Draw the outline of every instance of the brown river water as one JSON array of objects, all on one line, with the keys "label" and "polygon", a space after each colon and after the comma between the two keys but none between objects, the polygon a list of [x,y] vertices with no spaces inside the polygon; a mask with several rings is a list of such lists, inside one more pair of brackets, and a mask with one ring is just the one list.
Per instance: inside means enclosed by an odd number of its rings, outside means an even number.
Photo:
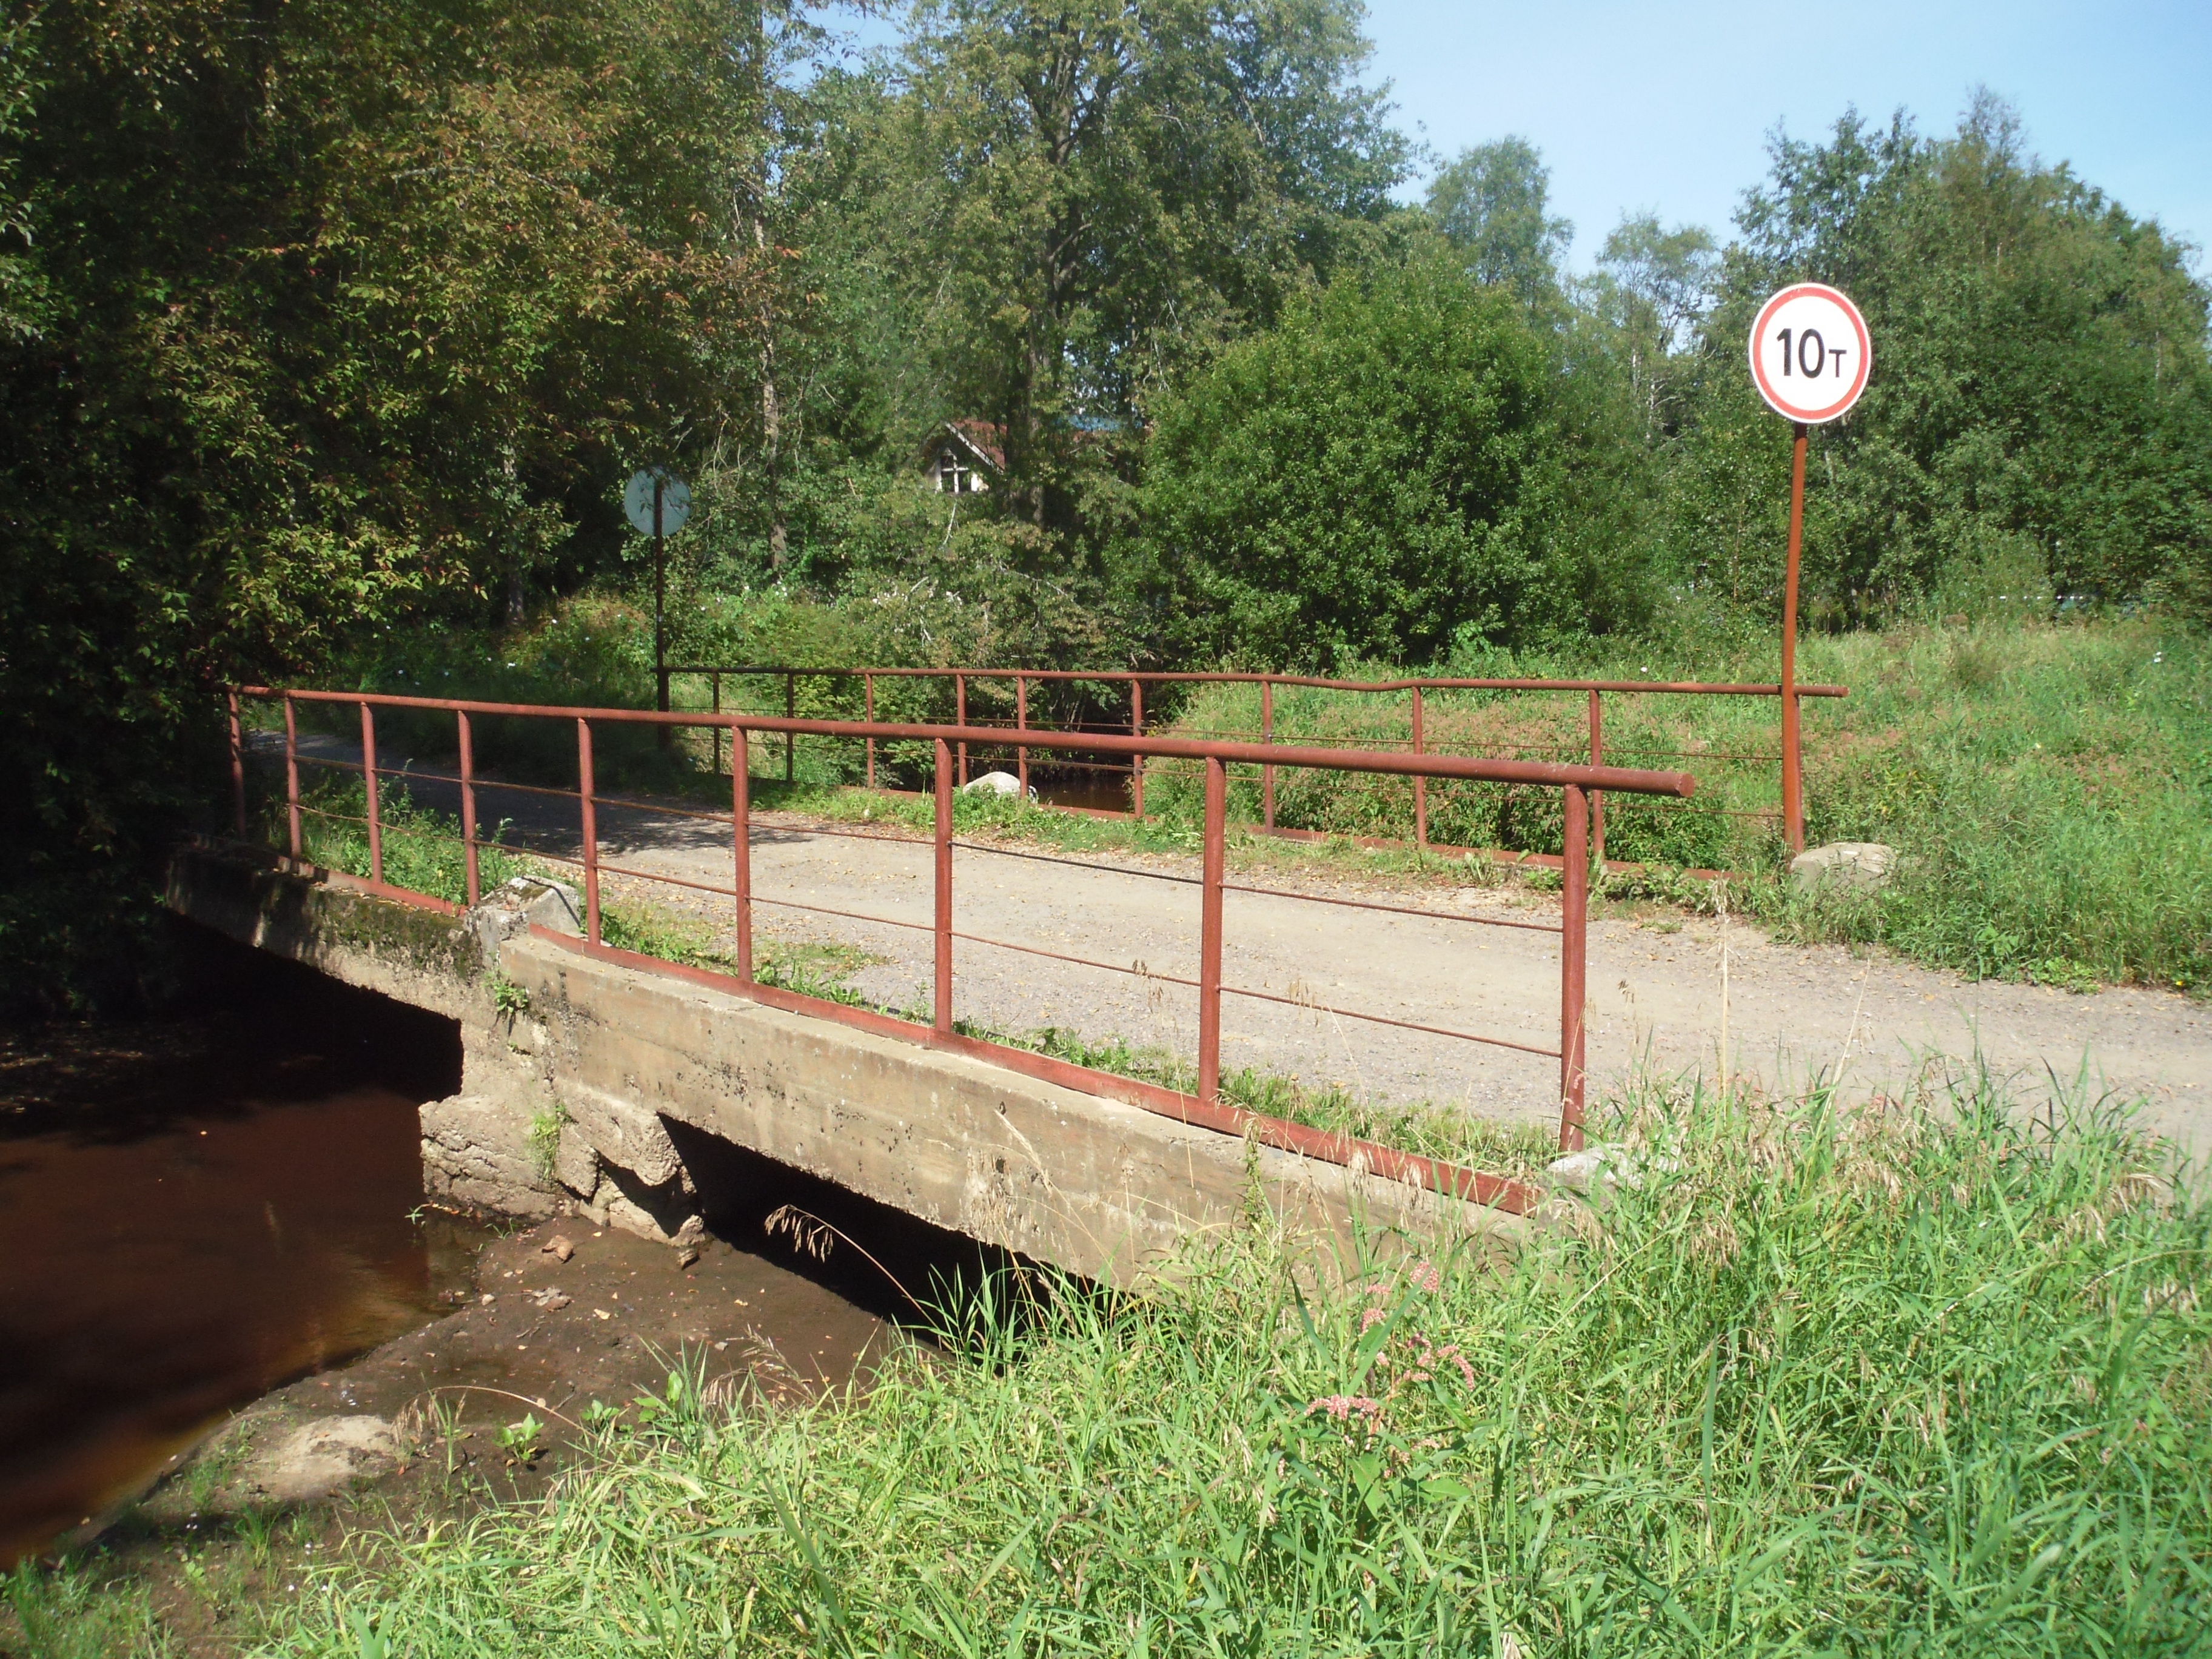
[{"label": "brown river water", "polygon": [[416,1104],[453,1089],[459,1054],[450,1027],[298,972],[279,972],[203,943],[187,963],[194,990],[185,1010],[161,1019],[18,1032],[0,1042],[0,1565],[35,1549],[135,1491],[230,1410],[295,1377],[340,1364],[429,1319],[468,1276],[485,1231],[445,1217],[422,1216]]}]

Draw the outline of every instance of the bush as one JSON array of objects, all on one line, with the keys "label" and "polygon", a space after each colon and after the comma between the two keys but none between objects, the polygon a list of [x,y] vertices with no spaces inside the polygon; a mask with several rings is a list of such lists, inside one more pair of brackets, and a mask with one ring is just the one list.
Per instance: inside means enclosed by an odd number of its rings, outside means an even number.
[{"label": "bush", "polygon": [[1553,558],[1553,531],[1565,485],[1552,348],[1509,295],[1483,288],[1440,258],[1346,277],[1292,312],[1279,329],[1231,347],[1206,374],[1162,404],[1150,454],[1146,497],[1158,580],[1178,594],[1177,645],[1188,662],[1230,653],[1276,668],[1329,668],[1361,655],[1413,661],[1440,656],[1460,629],[1516,639],[1571,620],[1577,595]]}]

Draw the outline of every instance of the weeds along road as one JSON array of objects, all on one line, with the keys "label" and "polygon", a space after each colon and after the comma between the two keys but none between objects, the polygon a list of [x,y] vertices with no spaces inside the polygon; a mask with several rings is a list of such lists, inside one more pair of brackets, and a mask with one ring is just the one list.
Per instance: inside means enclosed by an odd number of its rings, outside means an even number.
[{"label": "weeds along road", "polygon": [[[1642,921],[1595,920],[1589,933],[1589,1063],[1599,1091],[1641,1063],[1662,1073],[1715,1073],[1724,1022],[1735,1072],[1786,1089],[1828,1071],[1858,1091],[1905,1086],[1923,1067],[1986,1065],[2039,1092],[2050,1075],[2147,1101],[2146,1125],[2200,1153],[2212,1151],[2212,1009],[2178,994],[2119,988],[2084,994],[1930,971],[1883,952],[1771,943],[1753,925],[1670,914]],[[1198,860],[1160,854],[1078,855],[1011,843],[1003,850],[956,848],[954,887],[955,947],[956,1014],[1013,1033],[1048,1026],[1195,1055],[1195,990],[1199,923]],[[1556,933],[1470,924],[1471,919],[1557,924],[1557,901],[1508,889],[1397,883],[1291,857],[1231,879],[1322,896],[1370,898],[1449,913],[1435,920],[1238,892],[1224,894],[1224,983],[1551,1050],[1557,1047],[1559,941]],[[848,981],[870,1000],[897,1007],[930,1006],[933,848],[904,835],[764,811],[755,815],[753,862],[757,939],[843,943],[873,958]],[[1428,1100],[1510,1121],[1552,1121],[1558,1112],[1556,1060],[1224,994],[1222,1060],[1396,1101]],[[599,817],[602,862],[724,886],[732,878],[727,826],[602,804]],[[573,804],[479,784],[480,820],[510,819],[514,845],[574,857],[579,842]],[[726,947],[735,936],[727,898],[609,875],[602,892],[613,903],[651,902],[701,921]],[[420,805],[457,811],[456,787],[418,771],[405,781]],[[1134,969],[1115,973],[976,943],[998,940]],[[875,914],[905,927],[822,915],[792,905]]]}]

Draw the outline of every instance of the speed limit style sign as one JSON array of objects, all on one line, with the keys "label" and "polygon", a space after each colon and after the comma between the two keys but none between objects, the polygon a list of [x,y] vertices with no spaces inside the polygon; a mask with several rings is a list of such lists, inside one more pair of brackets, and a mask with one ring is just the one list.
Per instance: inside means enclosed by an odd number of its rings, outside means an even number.
[{"label": "speed limit style sign", "polygon": [[1799,283],[1778,291],[1761,307],[1748,341],[1750,365],[1756,386],[1769,407],[1789,419],[1808,426],[1840,418],[1858,400],[1867,384],[1872,361],[1871,338],[1865,320],[1851,301],[1838,289],[1817,283]]}]

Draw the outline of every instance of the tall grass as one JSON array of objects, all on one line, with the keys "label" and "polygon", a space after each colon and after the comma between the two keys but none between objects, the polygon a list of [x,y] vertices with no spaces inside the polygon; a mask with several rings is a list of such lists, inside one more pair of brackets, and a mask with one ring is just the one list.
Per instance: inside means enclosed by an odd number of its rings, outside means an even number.
[{"label": "tall grass", "polygon": [[1356,1262],[1343,1289],[1304,1288],[1265,1220],[1210,1245],[1143,1298],[1056,1296],[1029,1319],[978,1317],[962,1333],[978,1360],[893,1363],[870,1389],[793,1413],[711,1407],[696,1374],[601,1437],[544,1501],[373,1541],[321,1582],[269,1652],[320,1657],[658,1654],[1233,1655],[2197,1654],[2212,1616],[2212,1314],[2204,1307],[2208,1213],[2176,1191],[2120,1114],[2063,1099],[2027,1121],[1980,1078],[1925,1100],[1854,1113],[1824,1095],[1782,1104],[1647,1088],[1623,1112],[1632,1172],[1607,1203],[1498,1267],[1457,1256]]},{"label": "tall grass", "polygon": [[[1800,658],[1804,679],[1845,684],[1848,698],[1805,703],[1804,738],[1808,841],[1884,841],[1908,854],[1901,877],[1876,902],[1799,901],[1779,879],[1785,854],[1772,819],[1726,816],[1769,809],[1778,800],[1774,764],[1705,758],[1777,748],[1771,699],[1609,696],[1605,711],[1607,759],[1692,771],[1698,794],[1683,807],[1613,796],[1607,803],[1607,856],[1669,866],[1736,869],[1759,877],[1738,898],[1795,937],[1887,942],[1920,960],[1972,974],[2074,984],[2105,980],[2196,989],[2212,982],[2212,641],[2179,626],[2148,617],[2058,626],[2016,619],[1808,638]],[[1469,693],[1431,699],[1430,744],[1466,754],[1579,754],[1583,716],[1577,700]],[[1431,786],[1431,836],[1438,842],[1557,853],[1561,838],[1555,792]],[[1403,837],[1412,833],[1411,789],[1403,780],[1278,772],[1278,821],[1291,827]],[[1630,654],[1468,664],[1486,673],[1771,681],[1775,664],[1746,649],[1668,654],[1644,644]],[[1406,700],[1307,691],[1278,696],[1277,738],[1405,741]],[[1209,689],[1186,712],[1185,729],[1257,729],[1257,696],[1240,687]],[[1147,805],[1182,818],[1196,815],[1199,784],[1194,769],[1160,762],[1147,776]],[[1232,810],[1257,817],[1256,781],[1239,779]]]},{"label": "tall grass", "polygon": [[[457,817],[414,803],[404,784],[387,782],[379,784],[379,828],[384,881],[392,885],[461,904],[466,902],[465,853]],[[325,783],[302,791],[301,841],[303,855],[313,863],[365,878],[373,873],[366,821],[366,787],[356,778]],[[519,874],[535,873],[536,865],[501,845],[504,825],[480,831],[478,866],[481,888],[486,893]],[[278,798],[262,803],[262,836],[272,846],[286,845],[285,804]]]}]

